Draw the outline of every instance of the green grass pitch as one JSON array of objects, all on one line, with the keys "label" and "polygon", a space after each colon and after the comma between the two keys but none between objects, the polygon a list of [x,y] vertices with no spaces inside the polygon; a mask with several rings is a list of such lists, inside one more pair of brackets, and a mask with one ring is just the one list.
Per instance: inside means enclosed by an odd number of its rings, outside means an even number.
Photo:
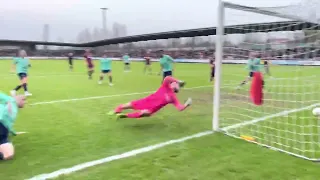
[{"label": "green grass pitch", "polygon": [[[193,106],[184,112],[179,112],[170,105],[150,118],[140,119],[129,119],[117,121],[106,114],[117,105],[146,96],[148,92],[158,89],[162,76],[143,74],[143,63],[132,63],[132,72],[124,73],[122,63],[113,61],[113,76],[115,86],[109,88],[106,77],[103,85],[98,85],[98,65],[93,80],[88,80],[83,61],[76,61],[74,72],[69,72],[67,61],[53,60],[47,61],[33,60],[29,75],[29,89],[33,96],[28,98],[26,107],[20,111],[15,127],[16,131],[25,131],[29,133],[10,138],[16,147],[16,154],[13,160],[0,163],[0,179],[7,180],[27,179],[37,175],[71,167],[78,164],[119,154],[135,149],[213,129],[212,128],[213,90],[209,78],[209,67],[205,64],[176,64],[174,76],[187,82],[187,87],[179,95],[181,102],[189,97],[193,97]],[[136,156],[96,166],[68,175],[59,177],[56,179],[107,179],[111,180],[126,179],[178,179],[202,180],[245,179],[251,180],[262,179],[317,179],[320,173],[318,164],[300,159],[218,133],[172,145]],[[319,102],[318,76],[320,71],[314,67],[272,66],[271,71],[277,79],[273,80],[268,78],[266,82],[266,101],[264,106],[256,107],[248,102],[248,85],[235,92],[235,87],[248,75],[243,65],[223,65],[222,76],[221,107],[221,127],[225,127],[283,111],[307,106]],[[253,136],[257,141],[278,147],[308,156],[317,156],[318,147],[316,130],[318,120],[311,116],[311,110],[305,110],[281,116],[227,131],[236,136],[243,134]],[[19,83],[17,76],[9,73],[11,62],[3,60],[0,64],[0,90],[7,93]],[[159,64],[153,63],[153,72],[159,72]],[[51,101],[59,101],[49,104],[42,103]],[[268,144],[269,142],[280,142],[277,144]],[[306,150],[302,153],[299,149]]]}]

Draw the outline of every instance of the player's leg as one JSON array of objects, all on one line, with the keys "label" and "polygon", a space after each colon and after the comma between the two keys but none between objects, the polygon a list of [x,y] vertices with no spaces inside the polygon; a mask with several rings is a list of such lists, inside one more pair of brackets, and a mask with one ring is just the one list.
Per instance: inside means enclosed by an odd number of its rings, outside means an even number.
[{"label": "player's leg", "polygon": [[214,80],[215,72],[214,70],[211,70],[210,77],[210,82],[212,82]]},{"label": "player's leg", "polygon": [[8,140],[9,132],[0,122],[0,160],[7,160],[11,159],[14,155],[14,148],[12,144]]},{"label": "player's leg", "polygon": [[132,102],[128,102],[130,103],[122,104],[120,105],[115,108],[115,110],[109,112],[108,114],[111,115],[117,114],[122,112],[124,110],[129,109],[133,109],[133,107]]},{"label": "player's leg", "polygon": [[130,71],[131,70],[130,63],[127,64],[128,71]]},{"label": "player's leg", "polygon": [[270,69],[269,65],[265,65],[265,72],[268,76],[272,77],[271,72],[270,74]]},{"label": "player's leg", "polygon": [[251,80],[253,76],[253,72],[250,72],[248,77],[243,81],[241,83],[237,88],[238,89],[242,87],[242,86],[246,84],[250,81],[251,81]]},{"label": "player's leg", "polygon": [[102,84],[102,82],[106,73],[105,72],[103,69],[100,74],[100,75],[99,79],[98,84]]},{"label": "player's leg", "polygon": [[8,142],[9,143],[0,144],[0,160],[9,160],[9,159],[13,158],[14,154],[14,147],[12,143]]},{"label": "player's leg", "polygon": [[172,76],[172,71],[165,71],[167,72],[163,72],[163,76],[162,83],[164,79],[168,76]]},{"label": "player's leg", "polygon": [[28,92],[28,79],[27,74],[24,74],[22,79],[21,82],[23,88],[25,92],[25,96],[32,96],[32,94]]},{"label": "player's leg", "polygon": [[69,60],[69,70],[72,71],[73,71],[73,64],[72,60]]},{"label": "player's leg", "polygon": [[151,64],[148,64],[147,67],[150,75],[152,72]]},{"label": "player's leg", "polygon": [[93,65],[89,65],[88,69],[88,73],[89,79],[92,79],[92,76],[94,72],[94,68]]},{"label": "player's leg", "polygon": [[112,86],[113,86],[113,81],[112,72],[110,69],[107,73],[109,80],[109,85]]},{"label": "player's leg", "polygon": [[[22,86],[20,83],[17,87],[16,85],[16,89],[15,87],[14,89],[10,91],[11,96],[16,96],[16,92],[22,88]],[[20,73],[18,74],[17,74],[21,82],[22,76],[21,78],[21,73]]]},{"label": "player's leg", "polygon": [[126,62],[124,65],[124,71],[127,72],[129,71],[129,63]]},{"label": "player's leg", "polygon": [[89,66],[87,72],[88,74],[88,78],[91,79],[92,78],[91,74],[92,76],[91,71]]},{"label": "player's leg", "polygon": [[147,69],[147,64],[145,64],[144,69],[144,73],[146,73]]},{"label": "player's leg", "polygon": [[23,88],[25,92],[25,96],[32,96],[32,94],[28,92],[28,87],[27,80],[28,82],[27,74],[25,73],[20,73],[18,74],[20,81],[20,85],[19,85],[11,91],[10,90],[10,94],[13,96],[16,96],[16,92],[23,87]]},{"label": "player's leg", "polygon": [[124,114],[118,114],[118,118],[137,118],[148,117],[152,115],[152,112],[149,110],[140,110],[140,111]]}]

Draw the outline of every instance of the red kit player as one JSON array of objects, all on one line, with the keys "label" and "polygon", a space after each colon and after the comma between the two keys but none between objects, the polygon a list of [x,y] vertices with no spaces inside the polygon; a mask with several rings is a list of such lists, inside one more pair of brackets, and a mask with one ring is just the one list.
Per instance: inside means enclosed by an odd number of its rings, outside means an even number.
[{"label": "red kit player", "polygon": [[88,70],[88,73],[89,79],[92,79],[92,75],[94,72],[94,66],[92,58],[92,52],[91,54],[90,50],[86,50],[84,56]]}]

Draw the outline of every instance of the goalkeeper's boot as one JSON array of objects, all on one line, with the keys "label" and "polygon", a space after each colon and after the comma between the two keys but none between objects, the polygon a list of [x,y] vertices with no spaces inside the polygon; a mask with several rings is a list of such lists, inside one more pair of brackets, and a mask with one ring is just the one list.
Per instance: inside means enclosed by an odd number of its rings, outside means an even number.
[{"label": "goalkeeper's boot", "polygon": [[108,115],[113,116],[111,115],[116,115],[117,114],[114,110],[109,112],[108,111]]},{"label": "goalkeeper's boot", "polygon": [[122,113],[117,113],[119,114],[115,114],[117,115],[117,119],[120,119],[127,118],[127,115]]}]

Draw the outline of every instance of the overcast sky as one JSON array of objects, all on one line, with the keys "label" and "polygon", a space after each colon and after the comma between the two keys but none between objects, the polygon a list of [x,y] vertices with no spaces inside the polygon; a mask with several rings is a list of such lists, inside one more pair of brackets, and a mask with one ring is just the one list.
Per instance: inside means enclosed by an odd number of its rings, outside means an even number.
[{"label": "overcast sky", "polygon": [[[42,40],[43,25],[46,23],[50,24],[50,40],[55,41],[60,37],[67,41],[75,39],[77,33],[84,28],[102,27],[102,21],[100,7],[107,7],[111,9],[108,12],[108,27],[110,28],[114,21],[127,25],[129,35],[187,29],[216,26],[216,20],[218,0],[52,0],[0,0],[0,39]],[[266,16],[259,16],[232,10],[228,10],[226,20],[227,24],[235,24],[252,22],[271,21],[280,20]],[[299,2],[300,0],[226,0],[230,2],[250,6],[283,6]]]}]

